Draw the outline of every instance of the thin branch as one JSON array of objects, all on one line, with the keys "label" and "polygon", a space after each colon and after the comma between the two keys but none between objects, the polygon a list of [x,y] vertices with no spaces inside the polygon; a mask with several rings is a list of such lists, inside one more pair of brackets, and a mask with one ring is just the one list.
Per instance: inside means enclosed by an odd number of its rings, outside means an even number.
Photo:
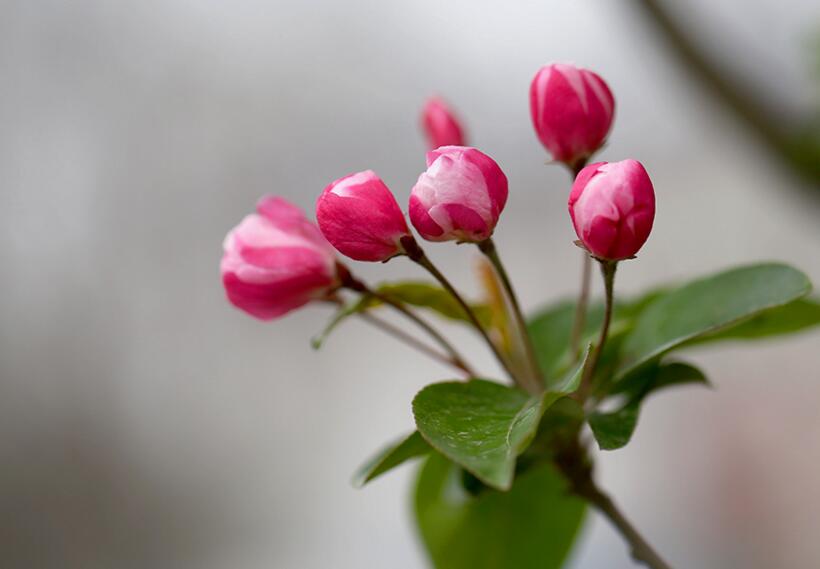
[{"label": "thin branch", "polygon": [[560,447],[554,456],[555,464],[568,480],[571,492],[584,499],[597,508],[602,514],[606,516],[629,545],[632,556],[635,560],[653,569],[671,569],[670,565],[662,558],[618,508],[612,499],[596,485],[593,476],[593,466],[584,448],[576,437],[568,445]]},{"label": "thin branch", "polygon": [[529,390],[534,393],[538,393],[544,390],[544,382],[532,343],[520,305],[507,272],[501,260],[493,240],[490,238],[478,244],[479,249],[485,254],[492,264],[498,275],[509,299],[513,314],[513,319],[516,325],[519,337],[522,342],[527,361]]},{"label": "thin branch", "polygon": [[346,266],[339,264],[337,270],[343,286],[351,290],[374,297],[395,309],[422,329],[450,355],[449,359],[451,364],[461,369],[470,377],[476,377],[475,373],[462,356],[448,340],[431,325],[421,318],[399,301],[371,289],[363,282],[352,275]]},{"label": "thin branch", "polygon": [[508,363],[486,331],[473,310],[444,275],[432,262],[412,237],[402,238],[402,244],[408,257],[425,269],[447,290],[465,312],[473,325],[487,344],[501,366],[516,383],[520,382],[510,368]]},{"label": "thin branch", "polygon": [[617,266],[617,262],[613,261],[599,260],[605,287],[605,310],[604,317],[598,341],[584,369],[580,387],[578,393],[580,401],[585,401],[590,392],[595,371],[605,344],[608,334],[613,308],[613,297],[614,279]]},{"label": "thin branch", "polygon": [[358,313],[362,319],[400,341],[433,359],[440,362],[454,367],[463,373],[467,377],[473,377],[475,374],[467,368],[457,364],[452,358],[446,354],[440,352],[420,341],[392,324],[366,312]]},{"label": "thin branch", "polygon": [[671,567],[643,537],[618,508],[612,499],[595,484],[590,475],[582,484],[575,486],[576,493],[587,500],[606,516],[609,520],[621,534],[630,546],[632,557],[638,562],[643,564],[652,569],[671,569]]},{"label": "thin branch", "polygon": [[368,293],[395,309],[409,319],[415,323],[426,332],[450,354],[449,360],[452,365],[459,368],[466,373],[468,377],[477,377],[476,373],[472,370],[458,351],[454,348],[450,342],[433,327],[410,310],[402,303],[397,301],[386,295],[369,290]]}]

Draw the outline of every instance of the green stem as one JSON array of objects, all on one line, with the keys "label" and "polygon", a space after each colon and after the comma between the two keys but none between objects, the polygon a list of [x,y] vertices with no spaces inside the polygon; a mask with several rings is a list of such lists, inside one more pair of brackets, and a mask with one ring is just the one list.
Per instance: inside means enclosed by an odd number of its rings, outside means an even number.
[{"label": "green stem", "polygon": [[613,525],[628,543],[634,560],[652,569],[671,569],[670,565],[661,557],[624,515],[610,497],[598,487],[591,476],[575,486],[576,493],[594,505]]},{"label": "green stem", "polygon": [[415,240],[409,236],[402,239],[402,244],[409,258],[427,270],[457,302],[466,314],[474,327],[483,338],[501,366],[516,383],[520,382],[510,368],[507,362],[478,319],[474,311],[449,281],[430,260]]},{"label": "green stem", "polygon": [[479,248],[487,257],[495,269],[507,294],[520,340],[522,342],[527,364],[529,390],[535,393],[542,391],[544,387],[544,381],[538,363],[535,352],[518,299],[506,270],[501,260],[492,238],[486,240],[477,244]]},{"label": "green stem", "polygon": [[371,291],[369,293],[383,302],[391,306],[416,324],[426,332],[446,351],[450,354],[451,363],[465,372],[468,377],[477,377],[475,372],[471,369],[464,359],[454,347],[435,329],[430,324],[423,320],[401,303],[396,301],[388,296]]},{"label": "green stem", "polygon": [[571,491],[588,502],[599,510],[615,527],[629,545],[632,556],[636,561],[644,564],[652,569],[671,569],[670,565],[663,559],[632,524],[619,509],[612,499],[602,490],[595,483],[593,475],[593,465],[580,441],[576,438],[564,446],[559,446],[558,452],[554,455],[556,465],[568,480]]},{"label": "green stem", "polygon": [[458,369],[468,377],[475,377],[475,373],[465,364],[461,362],[449,355],[440,352],[422,342],[395,326],[371,314],[365,312],[358,314],[362,319],[379,329],[420,352],[435,360]]},{"label": "green stem", "polygon": [[583,374],[579,391],[579,397],[581,401],[585,401],[591,391],[594,374],[597,366],[607,338],[610,325],[613,307],[613,299],[614,279],[617,266],[617,261],[599,260],[600,265],[605,287],[605,308],[604,317],[598,341],[585,367]]},{"label": "green stem", "polygon": [[343,286],[360,293],[370,295],[395,309],[422,329],[449,354],[448,363],[464,371],[468,377],[476,377],[475,373],[460,354],[449,341],[427,322],[422,319],[400,302],[388,296],[371,289],[363,282],[354,277],[347,268],[339,263],[337,270]]}]

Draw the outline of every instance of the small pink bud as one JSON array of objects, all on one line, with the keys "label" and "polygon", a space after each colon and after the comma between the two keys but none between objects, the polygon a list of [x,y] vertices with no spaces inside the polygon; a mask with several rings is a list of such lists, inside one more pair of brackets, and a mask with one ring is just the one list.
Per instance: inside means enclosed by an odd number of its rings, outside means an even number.
[{"label": "small pink bud", "polygon": [[380,178],[372,171],[368,170],[343,177],[327,186],[317,201],[317,220],[322,233],[338,251],[353,259],[363,261],[385,261],[403,252],[400,240],[410,233],[402,212],[392,193]]},{"label": "small pink bud", "polygon": [[421,174],[411,193],[409,211],[411,222],[423,238],[432,241],[445,241],[452,240],[472,242],[480,242],[489,238],[493,232],[508,195],[508,184],[506,176],[494,160],[475,148],[459,146],[445,146],[427,153],[427,171]]},{"label": "small pink bud", "polygon": [[594,72],[566,64],[552,64],[541,68],[532,81],[530,88],[530,106],[532,122],[539,139],[555,160],[574,166],[589,157],[601,147],[612,125],[615,103],[611,92],[606,83]]},{"label": "small pink bud", "polygon": [[444,146],[456,145],[460,146],[466,144],[463,129],[451,109],[441,98],[431,97],[427,101],[422,111],[422,127],[428,141],[428,145],[431,150]]},{"label": "small pink bud", "polygon": [[315,225],[308,221],[300,210],[282,198],[269,196],[262,199],[257,206],[257,212],[247,216],[227,234],[223,244],[224,252],[220,266],[224,288],[231,303],[255,317],[264,320],[276,318],[309,302],[323,297],[338,284],[335,253]]},{"label": "small pink bud", "polygon": [[655,212],[655,197],[652,183],[644,167],[635,159],[611,163],[602,162],[589,165],[580,171],[573,185],[568,202],[569,211],[577,236],[594,257],[610,260],[620,260],[633,257],[646,241],[652,229]]}]

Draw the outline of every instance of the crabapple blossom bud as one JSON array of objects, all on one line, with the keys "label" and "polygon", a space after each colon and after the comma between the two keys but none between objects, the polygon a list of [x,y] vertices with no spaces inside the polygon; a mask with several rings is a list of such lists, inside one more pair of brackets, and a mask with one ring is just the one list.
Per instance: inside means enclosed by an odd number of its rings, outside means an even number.
[{"label": "crabapple blossom bud", "polygon": [[258,203],[257,212],[246,216],[226,237],[223,244],[224,252],[220,266],[223,284],[229,300],[237,307],[259,319],[268,320],[278,317],[315,299],[321,298],[338,285],[335,252],[316,226],[306,219],[302,211],[282,198],[267,196]]},{"label": "crabapple blossom bud", "polygon": [[385,261],[404,252],[401,242],[402,238],[410,235],[404,215],[390,190],[373,171],[368,170],[343,177],[327,186],[318,199],[316,212],[318,224],[323,234],[338,251],[353,259],[363,261]]},{"label": "crabapple blossom bud", "polygon": [[652,229],[655,212],[655,197],[652,183],[644,167],[635,159],[611,163],[602,162],[589,165],[580,171],[573,185],[568,202],[569,212],[576,232],[580,240],[593,256],[602,259],[615,261],[633,257],[646,241]]},{"label": "crabapple blossom bud", "polygon": [[421,174],[411,193],[409,205],[409,213],[412,224],[423,238],[432,241],[444,241],[453,240],[471,242],[480,242],[489,238],[493,232],[508,195],[508,184],[506,176],[494,160],[475,148],[459,146],[445,146],[427,153],[427,171]]},{"label": "crabapple blossom bud", "polygon": [[427,101],[422,111],[422,126],[431,150],[444,146],[466,144],[463,129],[449,106],[441,99],[437,97],[431,97]]},{"label": "crabapple blossom bud", "polygon": [[594,72],[567,64],[553,64],[542,67],[535,76],[530,87],[530,107],[532,121],[539,140],[552,155],[554,159],[573,167],[585,160],[601,147],[612,125],[615,103],[611,92],[606,83]]}]

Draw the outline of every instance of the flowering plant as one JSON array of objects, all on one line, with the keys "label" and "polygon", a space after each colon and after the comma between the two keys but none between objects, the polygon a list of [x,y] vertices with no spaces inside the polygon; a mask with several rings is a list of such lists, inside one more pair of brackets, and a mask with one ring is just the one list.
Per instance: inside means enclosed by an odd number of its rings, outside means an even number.
[{"label": "flowering plant", "polygon": [[[627,541],[635,560],[655,568],[670,567],[595,481],[591,445],[611,451],[627,445],[636,427],[641,406],[649,395],[672,386],[709,383],[701,370],[671,355],[690,346],[729,340],[751,340],[794,332],[820,323],[820,304],[806,298],[812,285],[803,273],[786,265],[768,262],[734,268],[677,286],[656,288],[638,298],[614,300],[614,280],[620,263],[634,259],[652,231],[656,195],[648,172],[637,160],[588,163],[604,143],[613,121],[615,101],[606,83],[594,72],[559,63],[541,68],[531,83],[530,97],[532,121],[539,140],[556,161],[565,165],[575,177],[568,199],[569,214],[582,252],[582,277],[577,300],[557,303],[526,319],[492,237],[508,198],[508,179],[493,158],[465,144],[462,125],[443,100],[433,99],[425,106],[422,123],[430,145],[426,168],[412,189],[407,211],[412,225],[425,241],[475,244],[486,260],[482,275],[487,297],[481,302],[468,301],[428,257],[387,185],[372,170],[350,174],[329,184],[317,199],[315,226],[298,209],[281,198],[267,197],[226,237],[220,272],[230,302],[263,321],[276,318],[313,301],[339,307],[316,345],[349,316],[358,316],[451,368],[461,379],[429,384],[411,402],[417,429],[377,454],[355,476],[361,486],[412,458],[424,457],[415,488],[415,512],[420,532],[434,566],[444,569],[479,568],[548,569],[562,566],[590,504],[608,518]],[[421,312],[429,312],[467,326],[477,333],[497,360],[508,382],[488,379]],[[357,277],[335,252],[359,261],[384,262],[403,257],[423,267],[436,283],[402,282],[372,287]],[[606,292],[602,302],[590,302],[589,289],[593,265],[599,266]],[[397,310],[425,340],[380,318],[380,309]]]}]

